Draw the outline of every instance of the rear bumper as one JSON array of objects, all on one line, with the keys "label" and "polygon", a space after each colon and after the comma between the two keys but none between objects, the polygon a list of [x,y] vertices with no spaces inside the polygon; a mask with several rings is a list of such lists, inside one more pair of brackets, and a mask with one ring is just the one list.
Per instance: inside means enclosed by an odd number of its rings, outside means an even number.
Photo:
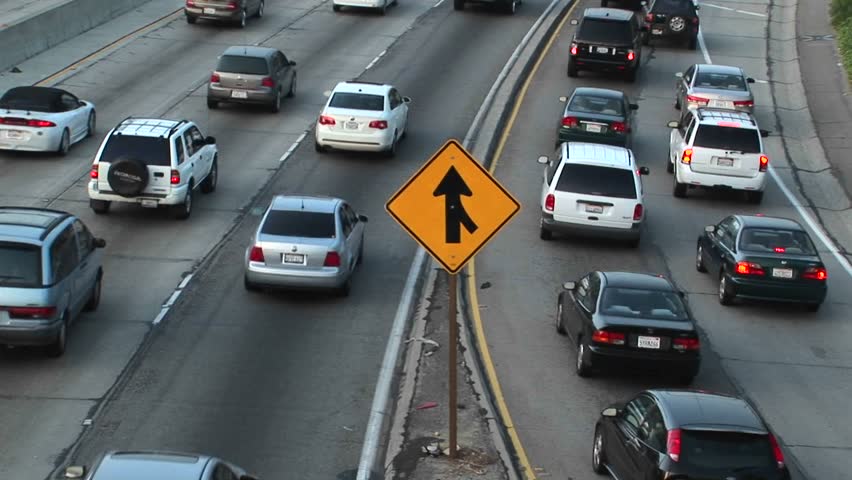
[{"label": "rear bumper", "polygon": [[299,289],[314,290],[337,289],[344,285],[348,277],[347,273],[339,268],[316,271],[306,271],[283,270],[249,264],[245,268],[245,277],[247,281],[255,285],[260,286],[287,289]]},{"label": "rear bumper", "polygon": [[545,229],[554,233],[605,238],[620,240],[637,240],[640,236],[641,222],[634,222],[628,228],[606,227],[601,226],[564,222],[555,220],[551,214],[542,214],[542,225]]},{"label": "rear bumper", "polygon": [[241,11],[240,9],[228,10],[215,9],[215,13],[204,13],[204,8],[185,7],[184,10],[186,16],[198,19],[203,19],[207,20],[235,22],[240,19]]},{"label": "rear bumper", "polygon": [[588,362],[593,368],[634,371],[663,371],[677,375],[696,375],[700,367],[700,355],[683,353],[644,351],[631,350],[593,345],[589,345],[588,352]]},{"label": "rear bumper", "polygon": [[356,151],[378,152],[387,150],[391,147],[394,135],[391,129],[377,130],[372,133],[357,133],[357,134],[333,131],[322,125],[317,125],[315,135],[316,143],[323,147],[330,147],[336,149]]},{"label": "rear bumper", "polygon": [[[207,96],[209,100],[214,100],[218,102],[238,103],[247,104],[269,104],[273,102],[275,97],[273,88],[266,88],[258,90],[236,89],[216,86],[208,84]],[[233,98],[233,91],[245,92],[247,98]]]},{"label": "rear bumper", "polygon": [[827,295],[827,284],[805,285],[801,283],[783,284],[772,282],[758,281],[741,277],[731,276],[730,281],[737,297],[758,300],[766,300],[793,303],[822,303]]},{"label": "rear bumper", "polygon": [[[647,34],[651,39],[658,38],[675,38],[684,39],[697,37],[698,31],[698,26],[689,26],[678,32],[671,30],[667,24],[652,24],[648,26],[649,28]],[[655,32],[659,31],[659,33]]]},{"label": "rear bumper", "polygon": [[334,0],[332,5],[339,6],[350,7],[373,8],[380,8],[385,6],[391,0]]},{"label": "rear bumper", "polygon": [[97,180],[93,180],[88,183],[87,191],[90,199],[94,200],[121,203],[133,203],[148,207],[145,203],[154,202],[156,203],[155,207],[162,205],[178,205],[183,203],[188,189],[188,185],[171,188],[169,194],[160,196],[142,194],[138,196],[130,197],[124,197],[113,192],[109,191],[99,190]]},{"label": "rear bumper", "polygon": [[614,61],[612,60],[604,60],[585,57],[575,56],[570,58],[569,62],[573,63],[577,70],[590,70],[599,71],[620,72],[638,69],[638,63],[635,59],[631,61],[625,60]]},{"label": "rear bumper", "polygon": [[[20,128],[6,128],[0,129],[0,150],[17,151],[53,151],[58,149],[62,131],[57,127],[37,129],[33,128],[22,127]],[[7,131],[20,131],[22,138],[17,139],[9,138]]]},{"label": "rear bumper", "polygon": [[62,319],[40,321],[36,320],[24,322],[20,322],[16,325],[6,325],[0,326],[0,344],[20,346],[37,346],[46,345],[52,343],[58,335],[61,325]]},{"label": "rear bumper", "polygon": [[760,191],[764,191],[766,180],[766,172],[759,173],[754,177],[742,177],[705,173],[694,172],[691,168],[684,165],[679,162],[676,162],[675,174],[678,182],[694,186],[698,186],[708,188],[722,188],[739,190]]},{"label": "rear bumper", "polygon": [[558,135],[558,140],[560,143],[565,142],[585,142],[610,145],[623,147],[627,147],[629,143],[629,135],[625,134],[598,134],[586,132],[574,129],[559,128]]}]

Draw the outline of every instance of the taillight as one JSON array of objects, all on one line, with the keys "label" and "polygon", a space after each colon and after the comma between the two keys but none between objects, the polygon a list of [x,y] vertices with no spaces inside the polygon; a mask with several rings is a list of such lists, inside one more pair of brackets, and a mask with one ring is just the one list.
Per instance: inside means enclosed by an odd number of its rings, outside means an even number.
[{"label": "taillight", "polygon": [[334,251],[329,251],[326,256],[324,262],[323,266],[328,267],[339,267],[341,263],[340,257],[338,253]]},{"label": "taillight", "polygon": [[768,157],[764,155],[761,155],[759,159],[759,170],[760,172],[764,172],[767,170],[769,161]]},{"label": "taillight", "polygon": [[614,345],[625,345],[625,334],[621,333],[613,332],[602,330],[594,330],[592,337],[592,341],[598,343],[602,343]]},{"label": "taillight", "polygon": [[764,275],[765,272],[762,266],[756,263],[748,262],[737,262],[735,269],[736,273],[740,275]]},{"label": "taillight", "polygon": [[250,252],[249,259],[252,262],[259,262],[264,263],[265,259],[262,248],[258,246],[253,246]]},{"label": "taillight", "polygon": [[734,101],[733,104],[736,107],[752,107],[754,106],[754,102],[750,100],[746,100],[742,101]]},{"label": "taillight", "polygon": [[823,281],[827,279],[827,270],[823,267],[811,267],[802,272],[802,278]]},{"label": "taillight", "polygon": [[636,204],[634,208],[633,217],[633,221],[637,221],[641,220],[643,213],[643,205],[641,204]]},{"label": "taillight", "polygon": [[629,50],[627,54],[627,60],[630,61],[634,60],[635,58],[635,54],[633,50]]},{"label": "taillight", "polygon": [[383,120],[374,120],[369,123],[369,127],[371,128],[382,129],[386,129],[388,126],[387,121]]},{"label": "taillight", "polygon": [[210,82],[213,83],[219,83],[220,81],[220,75],[217,73],[213,73],[212,75],[211,73]]},{"label": "taillight", "polygon": [[687,102],[692,103],[707,104],[709,103],[709,99],[704,98],[692,95],[687,95]]},{"label": "taillight", "polygon": [[578,53],[578,47],[577,43],[572,42],[570,46],[570,54],[573,55],[577,55]]},{"label": "taillight", "polygon": [[611,129],[615,132],[623,133],[627,130],[627,126],[625,123],[621,122],[612,122],[610,126]]},{"label": "taillight", "polygon": [[54,127],[57,125],[53,122],[44,120],[28,120],[27,122],[27,126],[34,127],[42,128],[45,127]]},{"label": "taillight", "polygon": [[545,203],[544,207],[546,211],[548,211],[553,212],[555,208],[555,198],[554,194],[548,194],[545,199]]},{"label": "taillight", "polygon": [[668,456],[675,462],[678,462],[681,451],[681,429],[671,429],[673,430],[668,430],[667,435],[666,447]]},{"label": "taillight", "polygon": [[9,317],[15,319],[45,319],[52,318],[56,312],[56,307],[0,307],[0,310],[4,310],[7,311]]},{"label": "taillight", "polygon": [[692,159],[693,151],[692,149],[685,149],[682,155],[681,162],[681,163],[686,164],[690,164]]},{"label": "taillight", "polygon": [[270,88],[274,87],[274,82],[272,78],[270,77],[266,77],[261,80],[261,85],[264,87],[268,87]]},{"label": "taillight", "polygon": [[695,18],[692,18],[691,22],[696,25],[699,23],[699,18],[697,17],[693,17]]},{"label": "taillight", "polygon": [[181,183],[181,180],[180,171],[175,169],[172,169],[170,173],[170,184],[173,185],[177,185]]},{"label": "taillight", "polygon": [[675,338],[673,341],[672,348],[676,350],[683,351],[694,351],[700,349],[700,340],[697,338]]},{"label": "taillight", "polygon": [[0,117],[0,124],[20,126],[25,126],[41,128],[46,127],[53,127],[57,125],[52,122],[44,120],[30,119],[10,117]]},{"label": "taillight", "polygon": [[783,452],[780,447],[774,435],[770,433],[769,438],[772,448],[777,467],[777,468],[782,469],[785,467],[785,461]]},{"label": "taillight", "polygon": [[324,115],[320,115],[319,119],[319,123],[322,125],[335,125],[336,123],[335,119],[329,116]]},{"label": "taillight", "polygon": [[187,5],[185,6],[192,8],[196,6],[194,1],[192,0],[187,0],[185,4]]},{"label": "taillight", "polygon": [[567,116],[562,118],[562,125],[569,128],[573,128],[577,126],[578,126],[578,119],[575,117]]},{"label": "taillight", "polygon": [[91,169],[90,176],[93,179],[98,179],[99,177],[99,168],[98,164],[94,164]]},{"label": "taillight", "polygon": [[652,13],[648,13],[645,17],[645,21],[650,23],[654,21],[655,17],[656,16]]},{"label": "taillight", "polygon": [[238,7],[238,3],[236,2],[229,2],[226,7],[229,10],[236,10]]}]

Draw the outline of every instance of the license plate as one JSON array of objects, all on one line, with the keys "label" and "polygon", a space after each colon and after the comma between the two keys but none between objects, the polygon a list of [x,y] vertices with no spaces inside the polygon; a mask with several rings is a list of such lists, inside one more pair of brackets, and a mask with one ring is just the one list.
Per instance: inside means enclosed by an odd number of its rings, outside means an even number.
[{"label": "license plate", "polygon": [[637,345],[639,348],[654,349],[660,349],[660,337],[639,336],[638,338]]},{"label": "license plate", "polygon": [[301,254],[296,254],[284,253],[282,258],[283,263],[290,264],[304,264],[305,255]]},{"label": "license plate", "polygon": [[23,132],[15,130],[10,130],[6,131],[6,137],[9,139],[19,139],[23,138]]},{"label": "license plate", "polygon": [[662,29],[652,29],[652,34],[657,35],[661,35],[663,33]]},{"label": "license plate", "polygon": [[596,133],[600,133],[602,130],[600,125],[588,124],[586,126],[586,131]]},{"label": "license plate", "polygon": [[727,167],[732,167],[735,161],[731,158],[718,158],[717,161],[717,165]]},{"label": "license plate", "polygon": [[732,101],[730,101],[710,100],[709,105],[712,108],[714,108],[733,109],[734,106]]},{"label": "license plate", "polygon": [[352,130],[358,129],[359,124],[357,123],[359,122],[347,122],[346,124],[346,128]]},{"label": "license plate", "polygon": [[246,99],[247,97],[247,91],[233,90],[231,94],[232,98]]},{"label": "license plate", "polygon": [[142,199],[144,200],[141,200],[141,206],[147,208],[155,208],[158,206],[158,202],[155,200]]},{"label": "license plate", "polygon": [[204,14],[215,14],[216,12],[215,8],[204,8],[203,11]]},{"label": "license plate", "polygon": [[605,54],[609,53],[609,48],[607,47],[597,47],[596,49],[597,53]]},{"label": "license plate", "polygon": [[597,205],[590,205],[588,204],[584,206],[587,213],[594,213],[598,214],[603,213],[603,206]]},{"label": "license plate", "polygon": [[772,273],[773,277],[780,278],[791,279],[793,276],[793,269],[773,268]]}]

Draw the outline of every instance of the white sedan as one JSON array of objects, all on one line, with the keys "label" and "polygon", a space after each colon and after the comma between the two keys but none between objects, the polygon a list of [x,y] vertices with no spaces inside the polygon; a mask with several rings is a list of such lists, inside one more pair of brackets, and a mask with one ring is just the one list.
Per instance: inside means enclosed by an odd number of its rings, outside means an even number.
[{"label": "white sedan", "polygon": [[94,134],[96,125],[96,114],[94,104],[80,100],[72,94],[62,89],[47,87],[33,87],[28,86],[11,88],[0,99],[0,150],[27,151],[53,151],[65,156],[72,145]]}]

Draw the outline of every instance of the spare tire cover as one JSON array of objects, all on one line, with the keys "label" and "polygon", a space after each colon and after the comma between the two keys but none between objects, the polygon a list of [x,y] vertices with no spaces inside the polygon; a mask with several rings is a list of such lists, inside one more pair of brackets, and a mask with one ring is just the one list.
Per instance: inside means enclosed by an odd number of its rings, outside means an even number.
[{"label": "spare tire cover", "polygon": [[125,197],[130,197],[138,195],[145,189],[149,181],[149,172],[146,164],[141,160],[129,157],[121,157],[111,164],[107,175],[107,179],[110,186],[113,191],[118,194]]}]

